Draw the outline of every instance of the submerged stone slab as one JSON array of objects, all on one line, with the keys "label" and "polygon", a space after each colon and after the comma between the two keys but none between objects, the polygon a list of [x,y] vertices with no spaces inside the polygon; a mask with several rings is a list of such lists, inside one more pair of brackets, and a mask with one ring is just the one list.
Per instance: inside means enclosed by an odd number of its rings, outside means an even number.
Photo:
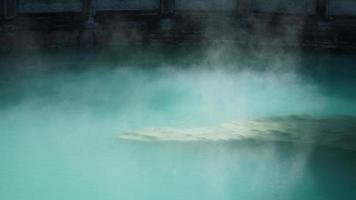
[{"label": "submerged stone slab", "polygon": [[319,118],[303,116],[291,116],[287,117],[283,117],[252,120],[243,120],[226,123],[212,127],[185,129],[163,128],[149,128],[126,133],[120,135],[120,139],[146,141],[216,141],[253,140],[300,143],[308,144],[322,145],[346,149],[356,150],[356,117],[344,116],[324,118]]}]

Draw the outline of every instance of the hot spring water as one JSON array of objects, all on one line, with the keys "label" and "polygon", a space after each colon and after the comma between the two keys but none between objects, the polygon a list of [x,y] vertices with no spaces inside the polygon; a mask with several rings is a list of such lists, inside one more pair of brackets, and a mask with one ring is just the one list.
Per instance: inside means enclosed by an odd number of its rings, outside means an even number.
[{"label": "hot spring water", "polygon": [[356,199],[356,104],[356,68],[356,60],[352,55],[323,52],[276,52],[264,51],[244,53],[236,49],[209,55],[194,47],[168,47],[142,47],[99,49],[86,52],[74,49],[32,52],[19,52],[1,55],[0,120],[0,199],[66,200],[159,199],[281,199],[318,199]]}]

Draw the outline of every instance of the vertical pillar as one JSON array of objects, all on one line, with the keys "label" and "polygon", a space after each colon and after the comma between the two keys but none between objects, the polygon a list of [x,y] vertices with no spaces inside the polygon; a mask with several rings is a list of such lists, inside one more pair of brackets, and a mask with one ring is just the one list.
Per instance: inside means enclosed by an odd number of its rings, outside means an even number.
[{"label": "vertical pillar", "polygon": [[161,17],[160,22],[160,30],[163,32],[168,32],[172,31],[175,25],[173,20],[172,19],[173,14],[174,16],[175,6],[175,0],[160,0],[160,13]]},{"label": "vertical pillar", "polygon": [[237,8],[237,12],[238,16],[245,17],[246,17],[251,14],[252,1],[250,0],[238,0]]},{"label": "vertical pillar", "polygon": [[84,17],[89,17],[91,15],[92,9],[92,0],[82,0],[82,13]]},{"label": "vertical pillar", "polygon": [[4,9],[3,4],[4,4],[4,0],[0,0],[0,19],[3,19],[4,17],[4,11],[3,13]]},{"label": "vertical pillar", "polygon": [[175,6],[175,0],[160,0],[160,14],[163,16],[169,16],[174,14]]},{"label": "vertical pillar", "polygon": [[14,18],[17,16],[17,0],[2,0],[2,12],[5,19],[9,19]]},{"label": "vertical pillar", "polygon": [[87,47],[93,47],[95,44],[95,31],[96,27],[95,14],[95,10],[92,3],[92,0],[82,0],[82,8],[83,20],[82,29],[80,34],[79,41],[80,46]]},{"label": "vertical pillar", "polygon": [[317,15],[320,20],[327,20],[329,13],[328,15],[329,0],[316,0],[317,2],[317,7],[316,5],[317,11]]},{"label": "vertical pillar", "polygon": [[251,25],[251,22],[249,18],[251,14],[252,10],[252,0],[236,0],[238,1],[236,11],[238,13],[236,13],[239,18],[240,28],[244,29],[248,29]]}]

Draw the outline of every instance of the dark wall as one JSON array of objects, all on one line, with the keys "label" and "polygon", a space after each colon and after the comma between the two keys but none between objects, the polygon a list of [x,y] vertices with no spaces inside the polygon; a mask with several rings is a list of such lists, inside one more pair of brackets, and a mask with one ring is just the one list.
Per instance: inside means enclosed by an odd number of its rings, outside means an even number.
[{"label": "dark wall", "polygon": [[4,13],[3,12],[3,0],[0,0],[0,19],[3,18]]},{"label": "dark wall", "polygon": [[61,12],[81,12],[82,4],[82,0],[18,0],[18,12],[21,13],[42,13]]},{"label": "dark wall", "polygon": [[356,16],[356,0],[329,0],[329,14],[332,15],[336,15],[334,16],[341,15],[352,16]]},{"label": "dark wall", "polygon": [[226,10],[232,10],[236,9],[237,5],[239,0],[176,0],[176,9],[179,10]]},{"label": "dark wall", "polygon": [[[304,15],[312,15],[316,13],[316,6],[317,0],[250,0],[250,4],[252,11],[256,12],[279,13],[291,14]],[[241,0],[176,0],[176,9],[179,10],[233,10],[237,8]]]},{"label": "dark wall", "polygon": [[96,10],[100,11],[113,10],[123,11],[136,10],[158,10],[160,7],[160,0],[94,0],[93,4],[94,4]]},{"label": "dark wall", "polygon": [[279,13],[293,14],[302,15],[311,15],[315,14],[316,10],[316,0],[252,0],[252,7],[253,11],[258,12]]},{"label": "dark wall", "polygon": [[[282,13],[287,14],[310,15],[316,14],[316,10],[317,0],[250,0],[251,7],[253,12]],[[81,12],[82,4],[82,0],[18,0],[18,13],[40,13],[63,12]],[[160,0],[93,0],[93,4],[96,10],[101,11],[115,10],[119,11],[140,10],[158,10],[160,7]],[[176,6],[176,10],[195,10],[212,11],[210,10],[225,11],[236,9],[237,5],[241,0],[175,0]],[[329,14],[336,16],[343,15],[352,16],[356,16],[356,0],[329,0]],[[0,0],[0,15],[3,15],[3,2],[6,0]]]},{"label": "dark wall", "polygon": [[17,0],[0,0],[0,14],[2,18],[12,18],[16,17],[17,13]]}]

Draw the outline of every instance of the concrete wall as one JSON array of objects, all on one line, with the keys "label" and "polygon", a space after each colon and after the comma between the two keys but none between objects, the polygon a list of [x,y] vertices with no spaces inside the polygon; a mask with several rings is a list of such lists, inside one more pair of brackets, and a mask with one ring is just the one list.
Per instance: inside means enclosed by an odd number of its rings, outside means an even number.
[{"label": "concrete wall", "polygon": [[237,5],[237,4],[239,0],[175,0],[176,2],[176,10],[223,10],[232,10],[236,9]]},{"label": "concrete wall", "polygon": [[160,0],[94,0],[93,4],[95,5],[95,9],[98,11],[118,10],[121,11],[140,10],[159,10],[160,6]]},{"label": "concrete wall", "polygon": [[82,5],[82,1],[80,0],[18,0],[18,12],[21,13],[48,13],[59,12],[81,12]]},{"label": "concrete wall", "polygon": [[356,0],[329,0],[329,15],[341,15],[356,16]]},{"label": "concrete wall", "polygon": [[[312,15],[316,13],[316,0],[251,0],[252,2],[252,10],[256,12],[278,13],[292,14],[301,15]],[[338,1],[340,0],[335,0]]]}]

